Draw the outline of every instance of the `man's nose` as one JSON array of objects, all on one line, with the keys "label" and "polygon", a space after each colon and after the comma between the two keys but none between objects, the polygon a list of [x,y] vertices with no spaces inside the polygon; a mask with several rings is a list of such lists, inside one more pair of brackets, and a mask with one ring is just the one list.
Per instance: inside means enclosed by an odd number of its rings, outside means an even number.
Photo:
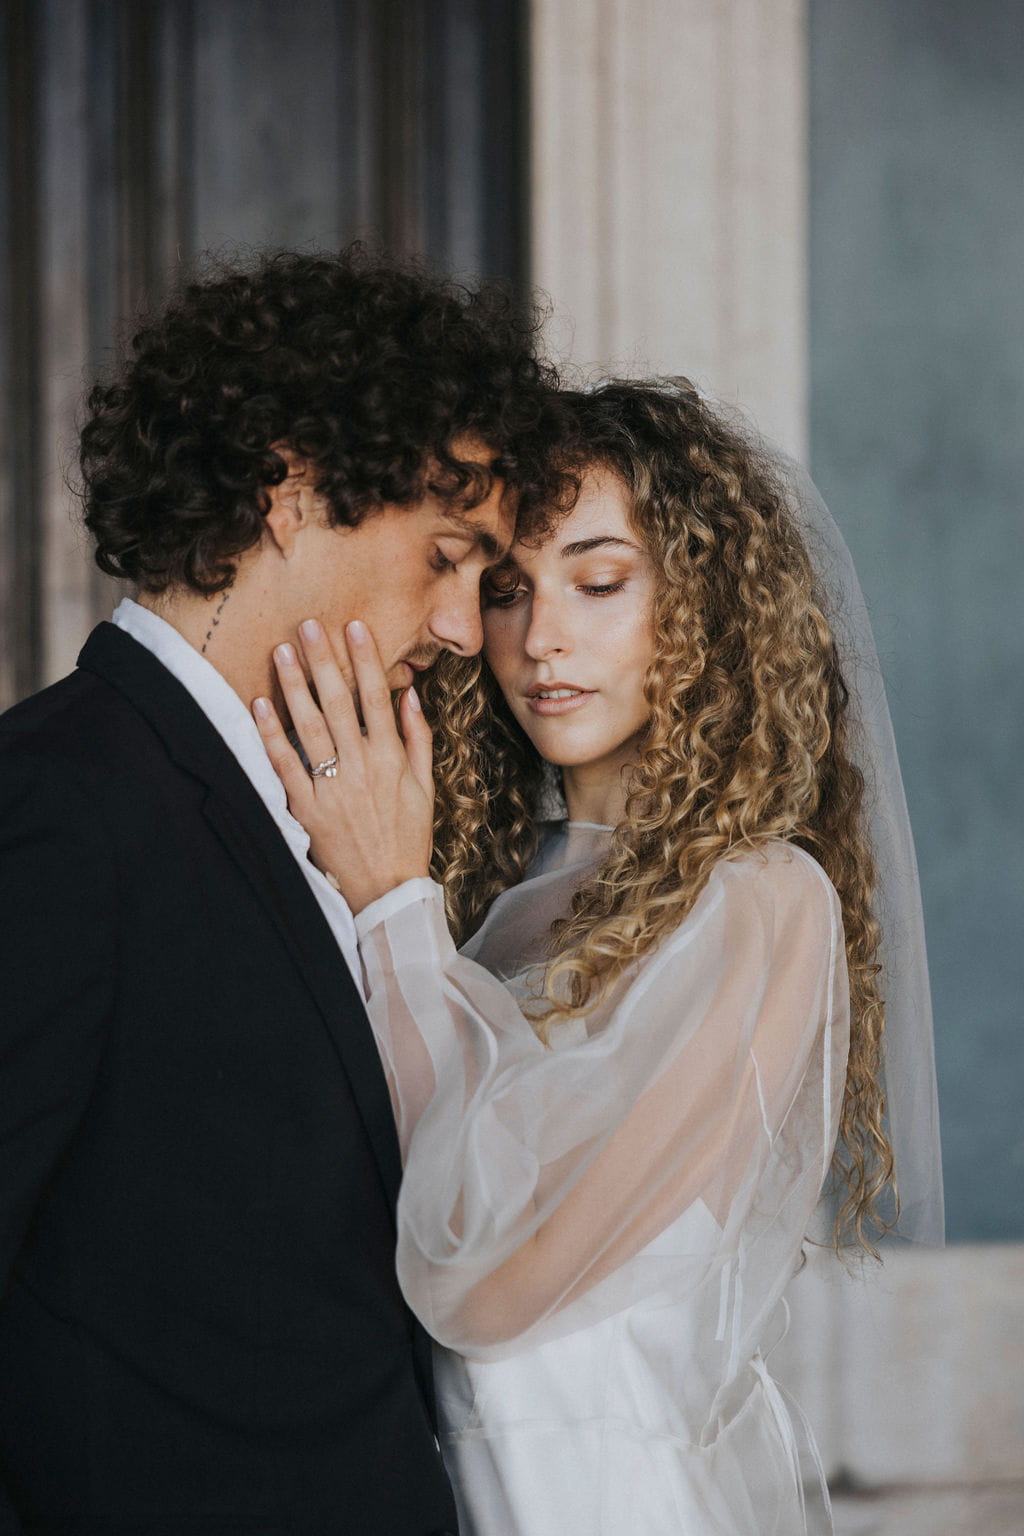
[{"label": "man's nose", "polygon": [[431,633],[443,647],[461,656],[473,656],[481,650],[483,637],[479,590],[467,590],[449,599],[443,610],[434,615],[430,624]]}]

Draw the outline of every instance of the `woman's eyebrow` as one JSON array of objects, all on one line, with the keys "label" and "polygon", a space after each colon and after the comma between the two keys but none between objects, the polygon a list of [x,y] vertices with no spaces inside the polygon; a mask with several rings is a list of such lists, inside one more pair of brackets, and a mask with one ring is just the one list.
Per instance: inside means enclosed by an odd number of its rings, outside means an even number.
[{"label": "woman's eyebrow", "polygon": [[599,536],[570,543],[562,547],[559,555],[564,558],[571,558],[587,553],[596,548],[604,546],[616,546],[639,553],[639,546],[627,540],[617,537],[609,536]]}]

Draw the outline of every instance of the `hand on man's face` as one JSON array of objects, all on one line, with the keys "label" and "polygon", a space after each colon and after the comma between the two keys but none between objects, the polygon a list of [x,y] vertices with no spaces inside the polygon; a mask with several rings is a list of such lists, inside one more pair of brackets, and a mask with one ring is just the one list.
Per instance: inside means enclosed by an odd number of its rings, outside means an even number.
[{"label": "hand on man's face", "polygon": [[321,526],[309,529],[303,552],[304,577],[301,590],[290,595],[304,604],[300,617],[316,616],[335,643],[338,656],[344,656],[343,627],[353,619],[362,619],[374,637],[391,688],[404,688],[445,649],[468,657],[481,648],[480,586],[482,575],[507,551],[515,528],[512,513],[506,508],[503,483],[498,481],[484,503],[462,514],[434,496],[410,507],[387,507],[366,517],[355,529]]}]

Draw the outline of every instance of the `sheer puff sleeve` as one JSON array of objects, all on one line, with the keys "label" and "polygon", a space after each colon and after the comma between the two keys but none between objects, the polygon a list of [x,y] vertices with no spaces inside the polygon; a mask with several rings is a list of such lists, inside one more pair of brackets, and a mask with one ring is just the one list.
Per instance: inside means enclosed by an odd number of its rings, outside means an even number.
[{"label": "sheer puff sleeve", "polygon": [[670,1301],[702,1285],[752,1246],[785,1236],[792,1262],[830,1163],[848,1044],[848,993],[838,899],[820,867],[799,848],[777,843],[716,868],[698,902],[673,936],[638,961],[594,1013],[555,1030],[551,1049],[539,1041],[516,1001],[516,979],[502,980],[455,950],[446,927],[441,889],[428,880],[411,881],[364,910],[357,920],[370,1017],[392,1094],[405,1168],[398,1210],[398,1273],[406,1298],[431,1335],[471,1358],[495,1358],[579,1327],[643,1298]]}]

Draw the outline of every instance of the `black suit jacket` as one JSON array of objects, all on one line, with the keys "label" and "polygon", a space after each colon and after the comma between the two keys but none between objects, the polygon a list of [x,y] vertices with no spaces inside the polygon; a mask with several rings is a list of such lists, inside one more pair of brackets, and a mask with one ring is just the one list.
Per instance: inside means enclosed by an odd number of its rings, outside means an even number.
[{"label": "black suit jacket", "polygon": [[408,1536],[455,1530],[455,1514],[431,1427],[428,1344],[401,1300],[394,1274],[394,1205],[401,1169],[388,1094],[361,1001],[314,895],[245,773],[186,690],[142,646],[110,624],[91,635],[73,675],[9,712],[0,723],[0,1291],[0,1529],[58,1536],[315,1533]]}]

